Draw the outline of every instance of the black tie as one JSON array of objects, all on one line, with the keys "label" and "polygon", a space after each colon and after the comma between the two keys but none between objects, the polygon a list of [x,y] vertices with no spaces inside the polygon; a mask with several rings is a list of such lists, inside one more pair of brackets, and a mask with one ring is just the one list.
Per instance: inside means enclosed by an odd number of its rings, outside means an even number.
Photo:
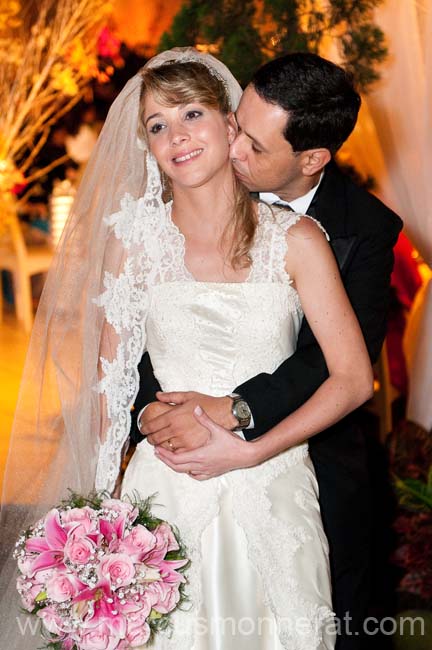
[{"label": "black tie", "polygon": [[281,207],[289,211],[294,211],[292,207],[288,204],[277,201],[272,204],[274,206]]}]

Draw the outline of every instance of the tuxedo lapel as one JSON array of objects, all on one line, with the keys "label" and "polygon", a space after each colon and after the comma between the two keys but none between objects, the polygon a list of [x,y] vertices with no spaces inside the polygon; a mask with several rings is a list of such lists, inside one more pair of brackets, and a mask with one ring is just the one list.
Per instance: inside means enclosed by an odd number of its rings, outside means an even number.
[{"label": "tuxedo lapel", "polygon": [[330,236],[330,243],[338,263],[341,273],[346,268],[357,240],[357,235],[350,230],[349,216],[347,208],[346,189],[344,177],[338,169],[334,162],[330,162],[326,168],[324,176],[308,212],[312,216],[318,219]]},{"label": "tuxedo lapel", "polygon": [[350,257],[350,254],[357,240],[356,234],[351,236],[347,237],[332,238],[329,242],[336,258],[340,270],[342,273]]},{"label": "tuxedo lapel", "polygon": [[352,234],[349,229],[347,210],[346,193],[346,189],[343,176],[338,169],[334,162],[330,162],[326,167],[323,179],[317,191],[310,207],[312,212],[311,216],[319,220],[322,225],[327,231],[331,239],[343,237]]}]

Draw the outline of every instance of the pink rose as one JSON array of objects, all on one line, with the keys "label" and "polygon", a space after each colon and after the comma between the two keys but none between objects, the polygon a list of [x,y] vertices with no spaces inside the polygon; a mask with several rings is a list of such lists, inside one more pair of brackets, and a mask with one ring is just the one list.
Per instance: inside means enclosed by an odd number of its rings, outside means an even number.
[{"label": "pink rose", "polygon": [[22,602],[25,609],[30,612],[34,610],[35,604],[35,599],[43,590],[43,586],[40,584],[36,584],[32,581],[22,575],[17,578],[17,589],[21,597]]},{"label": "pink rose", "polygon": [[147,596],[147,592],[145,592],[140,598],[139,602],[138,600],[139,609],[131,610],[126,614],[124,613],[127,623],[127,629],[128,633],[132,630],[145,624],[150,613],[155,599],[154,595]]},{"label": "pink rose", "polygon": [[135,575],[135,567],[130,557],[124,553],[106,555],[101,562],[100,567],[100,574],[109,578],[114,587],[128,586]]},{"label": "pink rose", "polygon": [[162,522],[162,523],[158,525],[154,531],[154,535],[159,539],[162,538],[167,544],[167,552],[174,550],[179,550],[179,546],[171,527],[166,522]]},{"label": "pink rose", "polygon": [[48,581],[46,585],[48,597],[57,602],[64,602],[75,596],[78,592],[81,584],[73,575],[69,575],[63,572],[56,572]]},{"label": "pink rose", "polygon": [[146,564],[157,565],[164,560],[167,553],[171,550],[178,550],[179,546],[169,525],[163,522],[154,529],[153,534],[156,539],[156,544],[154,548],[142,558]]},{"label": "pink rose", "polygon": [[65,529],[69,532],[73,530],[74,534],[85,535],[89,533],[93,533],[98,531],[98,521],[93,509],[87,506],[80,508],[75,508],[68,510],[61,511],[61,520]]},{"label": "pink rose", "polygon": [[97,628],[88,631],[81,635],[77,646],[82,650],[115,650],[120,640],[117,635],[113,635],[109,627],[104,624],[100,624]]},{"label": "pink rose", "polygon": [[51,578],[54,572],[54,569],[50,568],[52,569],[45,569],[38,571],[36,571],[33,577],[33,581],[39,584],[40,585],[45,585],[47,581]]},{"label": "pink rose", "polygon": [[62,618],[58,615],[53,607],[48,606],[36,612],[38,616],[42,619],[43,624],[47,630],[53,634],[60,635],[64,632],[62,628],[63,623]]},{"label": "pink rose", "polygon": [[68,538],[64,548],[65,557],[75,564],[86,564],[94,554],[95,550],[95,545],[88,537],[76,536],[72,533]]},{"label": "pink rose", "polygon": [[156,539],[156,544],[153,549],[143,555],[142,561],[149,565],[158,566],[164,559],[166,555],[167,551],[167,541],[160,537]]},{"label": "pink rose", "polygon": [[140,647],[145,644],[148,640],[150,636],[150,629],[149,624],[145,623],[138,627],[134,628],[127,634],[126,638],[132,648],[136,647]]},{"label": "pink rose", "polygon": [[142,560],[143,555],[151,551],[156,546],[156,539],[152,532],[151,532],[144,526],[139,524],[133,528],[131,532],[123,539],[119,546],[119,550],[126,553],[136,561]]},{"label": "pink rose", "polygon": [[174,609],[179,601],[180,597],[179,589],[177,585],[169,585],[161,581],[150,583],[146,591],[150,598],[150,593],[152,593],[156,602],[153,605],[153,609],[162,614],[168,613]]},{"label": "pink rose", "polygon": [[27,576],[33,575],[32,574],[32,567],[34,563],[34,556],[32,557],[26,555],[23,557],[19,557],[17,561],[18,568],[21,573]]},{"label": "pink rose", "polygon": [[138,509],[131,504],[117,499],[105,499],[101,505],[101,509],[107,509],[116,512],[125,516],[129,522],[133,522],[136,518],[138,514]]}]

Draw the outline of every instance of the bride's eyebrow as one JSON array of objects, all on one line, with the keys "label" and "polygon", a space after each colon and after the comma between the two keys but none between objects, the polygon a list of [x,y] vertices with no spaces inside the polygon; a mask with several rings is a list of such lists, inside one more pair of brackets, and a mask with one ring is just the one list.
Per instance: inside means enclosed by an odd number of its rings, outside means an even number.
[{"label": "bride's eyebrow", "polygon": [[[147,124],[147,122],[153,118],[156,118],[163,117],[163,115],[160,111],[151,115],[145,120],[144,125],[145,127]],[[181,109],[187,108],[185,107],[189,106],[193,106],[197,104],[199,102],[188,102],[177,105]]]},{"label": "bride's eyebrow", "polygon": [[150,120],[157,117],[161,117],[163,115],[159,112],[151,115],[145,120],[144,125],[146,126],[149,120]]}]

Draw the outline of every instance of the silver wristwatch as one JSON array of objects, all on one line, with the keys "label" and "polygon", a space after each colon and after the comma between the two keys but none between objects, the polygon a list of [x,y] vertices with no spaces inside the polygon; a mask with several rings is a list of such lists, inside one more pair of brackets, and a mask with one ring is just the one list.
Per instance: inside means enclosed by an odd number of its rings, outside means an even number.
[{"label": "silver wristwatch", "polygon": [[231,409],[234,416],[238,421],[238,428],[241,429],[247,428],[250,425],[252,413],[248,404],[238,393],[233,393],[228,396],[233,400]]}]

